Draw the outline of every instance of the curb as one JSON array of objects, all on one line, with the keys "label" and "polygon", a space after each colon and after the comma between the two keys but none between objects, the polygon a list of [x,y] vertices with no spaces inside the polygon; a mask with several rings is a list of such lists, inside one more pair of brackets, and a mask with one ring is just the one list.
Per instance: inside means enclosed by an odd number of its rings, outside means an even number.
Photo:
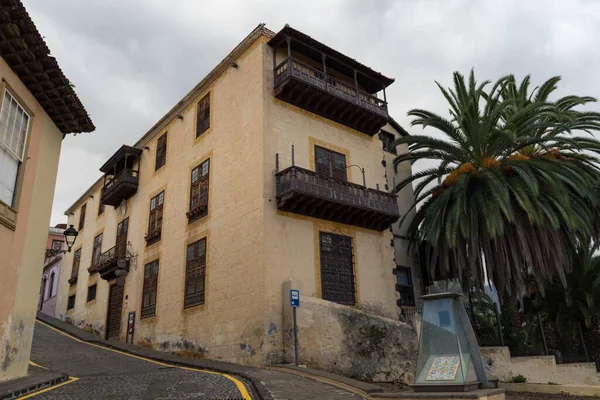
[{"label": "curb", "polygon": [[[65,322],[45,315],[37,314],[36,319],[80,340],[84,342],[96,344],[148,359],[173,365],[201,369],[228,374],[241,378],[247,385],[253,400],[275,400],[264,383],[259,379],[244,371],[239,370],[245,368],[231,363],[232,369],[225,363],[222,365],[215,365],[216,362],[204,362],[196,359],[192,362],[173,354],[165,353],[165,357],[152,355],[148,355],[146,351],[135,351],[134,345],[122,346],[119,345],[120,342],[104,340]],[[4,400],[1,396],[0,400]]]},{"label": "curb", "polygon": [[[54,386],[67,381],[70,377],[66,374],[51,372],[39,373],[39,379],[36,379],[30,375],[10,381],[3,382],[0,385],[0,400],[16,399],[22,396],[36,392],[40,390]],[[8,386],[8,389],[3,389],[2,386]]]}]

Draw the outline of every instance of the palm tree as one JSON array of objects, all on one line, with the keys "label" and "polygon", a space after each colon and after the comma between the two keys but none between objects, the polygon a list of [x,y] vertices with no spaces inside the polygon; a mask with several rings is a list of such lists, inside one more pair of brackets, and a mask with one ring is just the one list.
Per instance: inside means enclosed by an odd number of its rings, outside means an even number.
[{"label": "palm tree", "polygon": [[404,136],[396,144],[408,143],[410,151],[396,158],[395,164],[427,159],[438,162],[438,166],[418,172],[397,185],[397,191],[414,182],[415,205],[418,209],[408,229],[409,235],[425,249],[425,263],[434,277],[457,277],[468,287],[475,286],[482,290],[487,278],[498,290],[500,295],[516,290],[521,293],[525,291],[525,278],[529,269],[540,287],[558,275],[564,285],[572,264],[572,252],[578,243],[587,243],[598,236],[598,208],[597,191],[600,169],[597,165],[600,143],[592,137],[584,137],[575,133],[600,130],[600,113],[579,111],[574,108],[596,100],[590,97],[569,96],[553,101],[548,100],[560,78],[554,77],[529,93],[529,76],[518,86],[513,76],[503,77],[492,85],[489,80],[478,85],[472,70],[467,83],[459,72],[454,73],[454,89],[445,89],[437,83],[450,108],[449,119],[426,110],[416,109],[407,113],[414,118],[411,125],[434,128],[445,137],[440,139],[425,135]]}]

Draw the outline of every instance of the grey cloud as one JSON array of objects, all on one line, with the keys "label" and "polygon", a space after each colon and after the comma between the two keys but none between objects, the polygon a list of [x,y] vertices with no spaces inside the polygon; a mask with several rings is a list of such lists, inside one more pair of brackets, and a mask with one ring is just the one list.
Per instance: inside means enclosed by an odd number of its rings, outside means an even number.
[{"label": "grey cloud", "polygon": [[483,1],[461,0],[392,0],[370,1],[358,0],[256,1],[234,0],[182,1],[152,0],[24,0],[25,5],[69,79],[76,84],[76,89],[98,128],[95,133],[69,137],[64,142],[53,210],[52,223],[64,221],[63,212],[99,176],[98,167],[123,143],[133,143],[209,71],[259,22],[266,22],[270,29],[277,30],[287,23],[381,72],[396,79],[388,92],[391,114],[412,133],[419,133],[420,129],[411,128],[406,113],[410,108],[427,108],[444,114],[448,110],[433,80],[449,87],[452,72],[458,70],[466,74],[474,66],[479,80],[494,79],[511,72],[521,77],[529,73],[537,84],[555,74],[563,76],[562,93],[576,93],[600,97],[600,59],[595,42],[600,33],[600,3],[587,0],[562,1],[556,0],[497,0]]}]

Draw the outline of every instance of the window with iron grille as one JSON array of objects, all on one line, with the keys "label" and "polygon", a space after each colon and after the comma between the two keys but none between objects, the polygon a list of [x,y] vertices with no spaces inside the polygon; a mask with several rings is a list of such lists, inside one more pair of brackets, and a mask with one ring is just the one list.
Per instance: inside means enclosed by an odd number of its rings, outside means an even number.
[{"label": "window with iron grille", "polygon": [[392,144],[395,140],[395,136],[391,133],[383,130],[381,130],[379,134],[379,137],[383,144],[383,150],[392,154],[397,155],[397,153],[396,146]]},{"label": "window with iron grille", "polygon": [[147,246],[160,240],[161,236],[162,228],[163,211],[164,197],[164,191],[163,191],[151,199],[150,206],[148,232],[146,236]]},{"label": "window with iron grille", "polygon": [[156,305],[158,274],[159,261],[155,260],[145,265],[144,270],[143,293],[141,315],[141,319],[155,315]]},{"label": "window with iron grille", "polygon": [[68,297],[67,311],[68,310],[73,309],[75,306],[75,295],[72,295]]},{"label": "window with iron grille", "polygon": [[345,155],[341,154],[319,146],[315,146],[315,172],[321,175],[345,181],[347,180],[346,167],[346,159]]},{"label": "window with iron grille", "polygon": [[87,302],[89,302],[95,300],[96,298],[97,284],[95,284],[88,287],[87,296]]},{"label": "window with iron grille", "polygon": [[167,139],[167,133],[165,133],[160,137],[158,138],[157,143],[156,156],[155,167],[155,171],[161,168],[166,162]]},{"label": "window with iron grille", "polygon": [[185,287],[184,308],[205,304],[205,287],[206,265],[206,238],[202,239],[189,245],[188,244],[186,258],[186,274]]},{"label": "window with iron grille", "polygon": [[63,241],[61,240],[53,240],[52,243],[52,249],[55,250],[62,250],[63,246]]},{"label": "window with iron grille", "polygon": [[74,252],[73,259],[71,277],[68,282],[72,285],[76,283],[77,281],[81,255],[81,248]]},{"label": "window with iron grille", "polygon": [[198,103],[197,108],[197,122],[196,137],[198,137],[208,130],[210,126],[210,92]]},{"label": "window with iron grille", "polygon": [[95,237],[94,240],[93,244],[92,261],[91,270],[98,266],[100,260],[103,234],[101,233]]},{"label": "window with iron grille", "polygon": [[103,203],[100,198],[99,202],[98,211],[98,215],[99,215],[103,214],[104,210],[104,206],[105,207]]},{"label": "window with iron grille", "polygon": [[81,208],[80,212],[79,225],[79,230],[83,229],[84,228],[86,209],[86,204],[84,204]]},{"label": "window with iron grille", "polygon": [[14,206],[15,196],[17,183],[17,179],[21,162],[23,162],[25,154],[25,148],[28,132],[30,117],[23,107],[16,100],[9,91],[5,89],[0,114],[0,201],[10,206]]},{"label": "window with iron grille", "polygon": [[209,178],[210,160],[206,160],[192,170],[191,176],[190,203],[189,211],[187,214],[189,221],[191,222],[208,214],[209,184]]},{"label": "window with iron grille", "polygon": [[396,275],[397,281],[396,288],[400,295],[399,304],[403,306],[414,306],[415,304],[414,292],[412,282],[411,271],[410,267],[396,267]]},{"label": "window with iron grille", "polygon": [[355,294],[355,280],[353,260],[353,255],[352,238],[325,232],[320,232],[321,289],[322,299],[344,304],[354,305],[356,303]]}]

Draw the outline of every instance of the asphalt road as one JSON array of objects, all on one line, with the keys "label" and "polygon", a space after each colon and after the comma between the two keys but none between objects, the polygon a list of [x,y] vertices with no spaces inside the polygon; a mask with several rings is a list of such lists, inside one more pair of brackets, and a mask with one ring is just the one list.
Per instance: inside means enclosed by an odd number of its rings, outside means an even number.
[{"label": "asphalt road", "polygon": [[234,381],[223,375],[170,366],[124,354],[102,347],[98,347],[79,341],[47,327],[38,322],[35,329],[31,357],[32,362],[55,371],[66,373],[79,379],[59,387],[39,394],[32,398],[37,400],[48,399],[66,400],[73,399],[232,399],[241,398],[242,394]]}]

